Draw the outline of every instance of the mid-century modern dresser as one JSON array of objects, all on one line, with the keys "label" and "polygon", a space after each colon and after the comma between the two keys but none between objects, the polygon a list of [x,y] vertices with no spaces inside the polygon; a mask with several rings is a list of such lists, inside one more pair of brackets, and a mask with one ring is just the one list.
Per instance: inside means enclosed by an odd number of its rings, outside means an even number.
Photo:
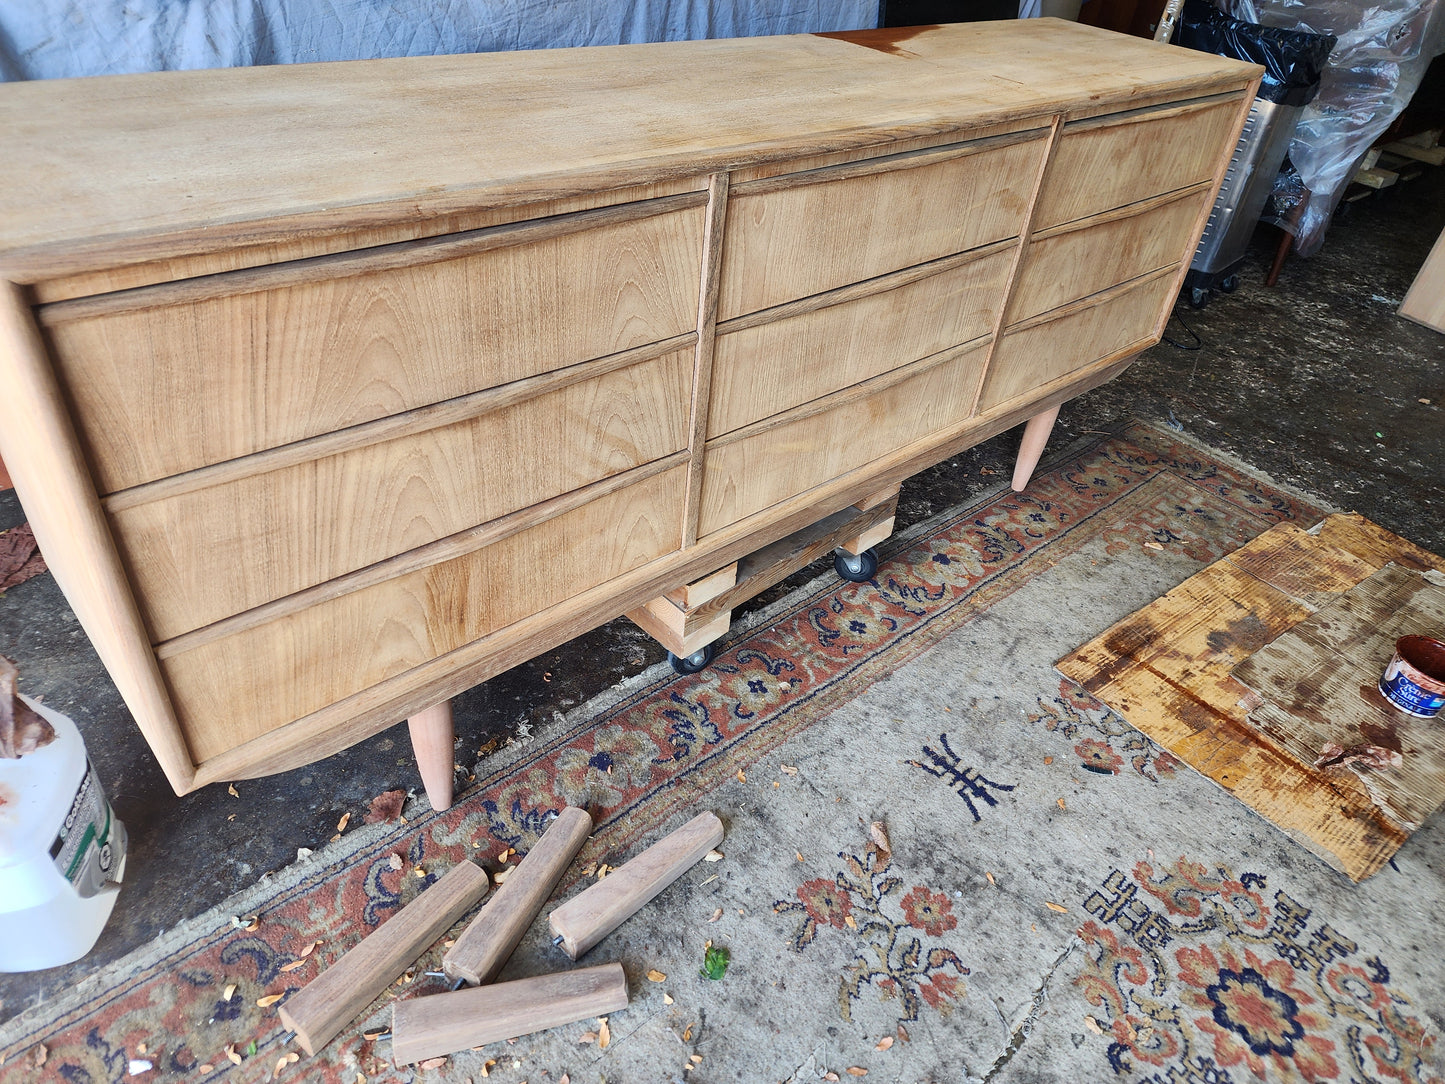
[{"label": "mid-century modern dresser", "polygon": [[[1258,68],[1054,19],[901,30],[139,75],[0,86],[0,449],[50,566],[176,790],[295,768],[435,706],[471,685],[885,488],[1114,376],[1159,336],[1253,97]],[[446,767],[436,802],[450,801],[450,719],[427,756]]]}]

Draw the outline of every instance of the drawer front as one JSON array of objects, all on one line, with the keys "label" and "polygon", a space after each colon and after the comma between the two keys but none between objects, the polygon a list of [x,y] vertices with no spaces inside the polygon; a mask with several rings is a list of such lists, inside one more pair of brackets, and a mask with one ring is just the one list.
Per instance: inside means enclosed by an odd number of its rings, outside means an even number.
[{"label": "drawer front", "polygon": [[703,209],[690,208],[434,262],[345,275],[332,263],[324,279],[135,311],[67,318],[64,304],[42,311],[61,377],[71,397],[101,491],[110,492],[681,334],[696,328]]},{"label": "drawer front", "polygon": [[1098,305],[1018,331],[1005,330],[990,366],[978,409],[983,412],[1093,363],[1140,340],[1152,343],[1160,317],[1173,297],[1176,276],[1172,272],[1142,284]]},{"label": "drawer front", "polygon": [[699,533],[704,536],[771,505],[829,481],[925,437],[962,422],[967,417],[987,353],[987,344],[876,392],[715,447],[705,452]]},{"label": "drawer front", "polygon": [[708,432],[710,438],[991,332],[1014,252],[1012,248],[896,289],[737,331],[720,334],[715,347]]},{"label": "drawer front", "polygon": [[634,569],[679,547],[687,468],[680,466],[631,485],[574,510],[468,554],[318,604],[161,660],[184,733],[197,762],[207,759]]},{"label": "drawer front", "polygon": [[921,166],[753,192],[743,189],[729,200],[719,296],[719,319],[726,319],[1018,235],[1046,140],[1039,137]]},{"label": "drawer front", "polygon": [[154,639],[164,640],[680,450],[687,444],[693,356],[687,349],[448,425],[114,512],[110,522]]},{"label": "drawer front", "polygon": [[1192,254],[1192,241],[1209,193],[1204,191],[1133,216],[1032,240],[1027,247],[1006,322],[1020,321],[1109,288],[1156,269],[1176,264]]},{"label": "drawer front", "polygon": [[1242,100],[1235,98],[1192,105],[1165,107],[1086,120],[1065,126],[1042,188],[1033,223],[1035,231],[1119,207],[1213,178],[1226,149],[1234,146],[1234,133],[1242,117]]}]

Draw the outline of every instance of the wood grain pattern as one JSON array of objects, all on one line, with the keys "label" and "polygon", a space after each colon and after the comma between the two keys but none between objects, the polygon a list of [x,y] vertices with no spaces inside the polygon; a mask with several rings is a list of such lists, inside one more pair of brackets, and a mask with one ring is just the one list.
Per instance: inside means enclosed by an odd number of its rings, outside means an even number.
[{"label": "wood grain pattern", "polygon": [[561,939],[561,947],[573,961],[577,959],[659,894],[724,839],[724,825],[714,813],[704,811],[551,912],[548,919],[551,932]]},{"label": "wood grain pattern", "polygon": [[1356,515],[1332,515],[1310,533],[1289,522],[1272,528],[1061,660],[1057,667],[1182,760],[1194,767],[1355,881],[1377,872],[1408,836],[1408,829],[1381,809],[1359,777],[1345,767],[1317,769],[1292,755],[1249,722],[1249,712],[1258,699],[1232,675],[1237,666],[1393,559],[1409,567],[1445,568],[1445,559],[1429,554]]},{"label": "wood grain pattern", "polygon": [[1356,773],[1378,807],[1405,830],[1414,833],[1445,801],[1445,733],[1436,719],[1420,719],[1396,710],[1379,692],[1377,685],[1400,636],[1445,629],[1445,577],[1433,574],[1438,583],[1392,562],[1336,597],[1234,668],[1233,677],[1265,700],[1250,711],[1249,722],[1282,749],[1309,767],[1330,759],[1328,746],[1337,746],[1343,755],[1374,748],[1392,751],[1400,760],[1392,766],[1365,766],[1347,759],[1339,765]]},{"label": "wood grain pattern", "polygon": [[155,641],[162,641],[662,457],[685,447],[693,352],[682,351],[456,423],[116,512],[110,517],[118,545],[143,599],[143,611]]},{"label": "wood grain pattern", "polygon": [[1441,332],[1445,332],[1445,231],[1441,232],[1421,269],[1417,274],[1398,311],[1401,316]]},{"label": "wood grain pattern", "polygon": [[700,533],[703,537],[751,514],[841,475],[966,418],[987,349],[976,348],[866,397],[846,400],[827,410],[768,427],[743,439],[708,447],[704,480]]},{"label": "wood grain pattern", "polygon": [[502,969],[593,829],[592,819],[585,809],[569,806],[560,811],[522,859],[515,864],[489,903],[481,910],[443,957],[443,970],[450,979],[464,979],[469,985],[489,984]]},{"label": "wood grain pattern", "polygon": [[11,283],[0,281],[0,364],[6,376],[0,400],[0,453],[49,567],[149,743],[169,781],[179,794],[191,789],[195,773],[191,755],[180,732],[170,700],[144,632],[144,624],[101,509],[65,405],[23,292]]},{"label": "wood grain pattern", "polygon": [[978,261],[884,292],[719,336],[715,349],[708,437],[713,437],[990,332],[1000,306],[1013,251],[1004,250]]},{"label": "wood grain pattern", "polygon": [[1032,317],[1166,266],[1176,266],[1190,248],[1189,243],[1200,209],[1207,205],[1206,192],[1198,191],[1189,196],[1169,202],[1133,216],[1029,241],[1005,320],[1009,324]]},{"label": "wood grain pattern", "polygon": [[[1256,69],[1199,52],[1165,47],[1055,20],[933,27],[910,38],[907,61],[836,37],[805,36],[648,44],[579,53],[569,50],[396,59],[327,66],[293,65],[7,85],[0,89],[0,128],[8,133],[6,159],[0,166],[0,268],[26,281],[198,252],[256,245],[395,222],[399,205],[418,220],[722,170],[1043,115],[1057,108],[1108,110],[1249,81]],[[278,126],[276,101],[308,103]]]},{"label": "wood grain pattern", "polygon": [[707,431],[716,338],[718,299],[725,225],[729,204],[730,179],[727,173],[719,173],[710,178],[707,228],[705,234],[697,322],[698,332],[689,422],[689,473],[682,534],[684,548],[696,544],[704,448]]},{"label": "wood grain pattern", "polygon": [[[1240,123],[1241,95],[1207,102],[1188,112],[1174,106],[1143,110],[1066,125],[1035,215],[1035,228],[1044,229],[1214,178],[1221,146]],[[1084,178],[1098,178],[1098,182],[1078,183]]]},{"label": "wood grain pattern", "polygon": [[144,311],[63,322],[48,328],[59,370],[86,436],[100,489],[108,492],[422,406],[694,330],[703,211],[696,208],[448,261]]},{"label": "wood grain pattern", "polygon": [[297,1041],[309,1055],[323,1048],[487,892],[490,883],[486,873],[472,862],[463,859],[410,903],[388,919],[277,1009],[284,1026],[296,1032]]},{"label": "wood grain pattern", "polygon": [[1127,351],[1041,387],[1036,401],[1002,405],[914,443],[890,455],[726,528],[704,544],[668,555],[507,627],[276,729],[258,739],[214,756],[197,765],[195,785],[268,775],[309,764],[395,724],[395,720],[436,701],[439,696],[453,696],[490,677],[555,647],[690,578],[694,578],[850,505],[856,493],[899,482],[918,471],[1023,422],[1041,408],[1070,399],[1114,377],[1135,360]]},{"label": "wood grain pattern", "polygon": [[[910,168],[813,183],[777,191],[761,190],[737,195],[731,201],[723,262],[719,312],[723,320],[1018,235],[1027,200],[1029,186],[1045,144],[1041,137],[974,154]],[[820,171],[820,177],[851,167]]]},{"label": "wood grain pattern", "polygon": [[410,716],[407,721],[414,758],[430,803],[434,811],[443,811],[450,808],[453,798],[455,762],[455,733],[451,699],[447,699]]},{"label": "wood grain pattern", "polygon": [[165,658],[162,664],[185,732],[198,759],[208,758],[410,669],[639,566],[679,546],[684,470],[675,468],[483,548],[308,607]]},{"label": "wood grain pattern", "polygon": [[1005,330],[992,358],[979,405],[985,410],[1031,392],[1035,388],[1136,342],[1146,346],[1156,338],[1155,326],[1161,307],[1173,303],[1172,266],[1162,275],[1147,276],[1110,298],[1042,323]]},{"label": "wood grain pattern", "polygon": [[205,250],[178,257],[88,271],[34,284],[35,302],[43,304],[236,271],[397,244],[420,239],[444,237],[519,222],[539,220],[622,204],[639,203],[706,189],[707,177],[673,177],[650,184],[585,192],[561,198],[501,206],[425,219],[378,222],[368,228],[341,232],[303,233],[264,244]]},{"label": "wood grain pattern", "polygon": [[627,978],[621,963],[615,963],[516,980],[478,988],[399,1001],[393,1006],[392,1053],[394,1064],[400,1066],[525,1035],[549,1028],[609,1014],[626,1008],[628,1001]]}]

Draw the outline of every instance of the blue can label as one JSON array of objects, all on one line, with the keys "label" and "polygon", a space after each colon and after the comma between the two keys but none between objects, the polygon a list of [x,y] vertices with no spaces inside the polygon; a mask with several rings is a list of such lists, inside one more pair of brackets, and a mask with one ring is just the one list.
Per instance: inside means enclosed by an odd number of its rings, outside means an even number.
[{"label": "blue can label", "polygon": [[1434,717],[1445,707],[1445,697],[1424,688],[1415,682],[1404,672],[1402,660],[1397,657],[1390,664],[1380,682],[1380,691],[1400,710],[1419,717]]}]

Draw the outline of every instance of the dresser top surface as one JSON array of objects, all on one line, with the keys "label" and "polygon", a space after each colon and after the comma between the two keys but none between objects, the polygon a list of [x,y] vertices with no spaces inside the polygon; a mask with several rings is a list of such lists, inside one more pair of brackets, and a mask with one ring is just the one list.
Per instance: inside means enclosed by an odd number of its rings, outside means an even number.
[{"label": "dresser top surface", "polygon": [[784,157],[1017,120],[1063,109],[1088,115],[1175,94],[1208,93],[1247,86],[1259,69],[1234,61],[1051,19],[808,35],[160,73],[0,85],[0,126],[7,152],[0,160],[0,271],[20,279],[273,240],[300,232],[331,232],[660,180]]}]

